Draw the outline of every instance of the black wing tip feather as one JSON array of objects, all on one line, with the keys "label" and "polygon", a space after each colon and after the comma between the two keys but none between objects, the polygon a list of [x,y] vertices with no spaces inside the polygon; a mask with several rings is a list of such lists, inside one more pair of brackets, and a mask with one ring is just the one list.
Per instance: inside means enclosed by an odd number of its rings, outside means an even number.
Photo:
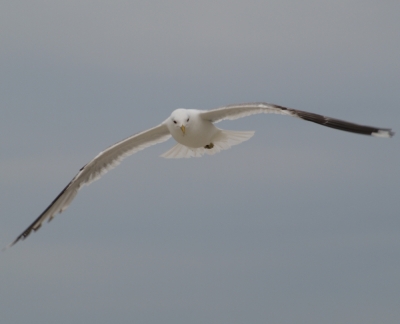
[{"label": "black wing tip feather", "polygon": [[387,132],[389,137],[391,138],[392,137],[396,134],[394,133],[396,132],[392,131],[392,129],[380,129],[380,131]]},{"label": "black wing tip feather", "polygon": [[[42,224],[41,224],[41,220],[42,218],[45,214],[57,201],[65,192],[71,184],[75,178],[60,192],[60,193],[52,202],[35,220],[31,225],[27,228],[11,243],[6,246],[3,250],[4,251],[11,247],[20,241],[25,239],[26,238],[30,235],[32,231],[36,231],[40,229]],[[53,216],[54,217],[49,217],[49,221],[50,221],[55,217]],[[40,223],[37,227],[36,225],[39,223]]]},{"label": "black wing tip feather", "polygon": [[35,231],[39,230],[40,226],[35,229],[33,228],[34,224],[33,224],[30,226],[21,234],[12,242],[2,249],[2,251],[4,251],[13,246],[20,241],[23,240],[29,236],[33,229]]},{"label": "black wing tip feather", "polygon": [[361,125],[325,116],[317,114],[299,110],[294,109],[274,104],[260,103],[261,104],[270,105],[282,110],[290,111],[293,115],[298,117],[304,120],[313,122],[321,125],[340,130],[355,133],[377,137],[389,138],[393,137],[396,133],[389,128],[380,128],[371,126]]},{"label": "black wing tip feather", "polygon": [[394,136],[395,132],[390,129],[386,128],[380,128],[371,126],[361,125],[337,119],[316,114],[308,112],[292,109],[288,109],[296,116],[304,120],[309,121],[328,127],[340,130],[359,134],[372,136],[377,137],[390,138]]}]

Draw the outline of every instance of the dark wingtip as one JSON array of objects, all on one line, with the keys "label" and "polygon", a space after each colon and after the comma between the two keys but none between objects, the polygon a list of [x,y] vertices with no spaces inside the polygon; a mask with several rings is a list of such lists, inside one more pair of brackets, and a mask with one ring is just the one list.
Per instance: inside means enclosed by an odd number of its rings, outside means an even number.
[{"label": "dark wingtip", "polygon": [[[32,228],[29,228],[20,235],[12,242],[6,246],[2,249],[3,252],[10,248],[18,242],[18,241],[23,240],[31,234]],[[39,229],[40,227],[40,226],[36,229],[34,229],[35,231]]]},{"label": "dark wingtip", "polygon": [[21,238],[22,237],[18,237],[17,239],[10,243],[2,249],[3,252],[10,248],[18,242]]},{"label": "dark wingtip", "polygon": [[395,134],[395,132],[390,129],[379,129],[376,131],[371,133],[372,136],[386,138],[390,138],[394,136]]}]

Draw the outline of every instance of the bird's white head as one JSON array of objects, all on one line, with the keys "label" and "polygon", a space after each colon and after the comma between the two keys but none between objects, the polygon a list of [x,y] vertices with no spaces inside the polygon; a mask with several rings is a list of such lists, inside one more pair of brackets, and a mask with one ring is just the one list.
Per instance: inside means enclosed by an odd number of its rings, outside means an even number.
[{"label": "bird's white head", "polygon": [[175,133],[179,128],[182,135],[185,135],[186,129],[189,127],[190,123],[190,116],[188,110],[186,109],[180,108],[182,109],[177,109],[173,111],[168,121],[168,126],[172,134],[173,131]]}]

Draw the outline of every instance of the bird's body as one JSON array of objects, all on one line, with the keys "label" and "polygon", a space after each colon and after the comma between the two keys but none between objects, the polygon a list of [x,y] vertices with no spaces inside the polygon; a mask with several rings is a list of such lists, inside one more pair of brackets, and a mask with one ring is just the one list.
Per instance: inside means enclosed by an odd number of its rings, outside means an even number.
[{"label": "bird's body", "polygon": [[199,157],[206,153],[212,155],[223,150],[247,140],[253,136],[254,132],[227,131],[217,128],[210,119],[203,117],[204,111],[192,109],[183,109],[182,108],[174,111],[168,119],[164,122],[173,138],[176,140],[177,144],[168,151],[161,155],[163,158],[180,158]]},{"label": "bird's body", "polygon": [[178,158],[199,157],[205,154],[214,154],[247,140],[253,136],[254,132],[250,131],[245,132],[224,130],[218,128],[213,124],[225,119],[235,119],[255,114],[266,113],[272,113],[292,116],[340,130],[379,137],[391,137],[395,134],[389,129],[360,125],[316,114],[266,103],[250,103],[227,106],[207,111],[192,109],[178,109],[172,112],[171,116],[157,126],[136,134],[111,146],[99,154],[95,158],[80,169],[78,173],[64,189],[35,221],[8,246],[9,247],[28,236],[31,232],[39,229],[45,220],[51,220],[54,216],[67,208],[83,185],[87,185],[100,177],[109,170],[119,164],[123,158],[145,148],[168,140],[171,136],[176,140],[177,144],[161,156],[168,158]]},{"label": "bird's body", "polygon": [[[181,109],[176,110],[171,114],[171,118],[165,122],[171,135],[178,143],[190,148],[194,149],[203,147],[210,143],[215,135],[220,131],[211,121],[201,118],[198,110],[190,109]],[[180,127],[184,126],[185,131],[184,133]],[[172,122],[170,121],[172,117]],[[176,121],[176,124],[173,122]]]}]

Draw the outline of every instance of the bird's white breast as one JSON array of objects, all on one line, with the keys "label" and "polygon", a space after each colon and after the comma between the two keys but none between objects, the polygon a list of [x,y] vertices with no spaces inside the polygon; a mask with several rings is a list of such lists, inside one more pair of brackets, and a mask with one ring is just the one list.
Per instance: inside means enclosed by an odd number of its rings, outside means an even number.
[{"label": "bird's white breast", "polygon": [[202,119],[196,112],[196,110],[188,110],[189,115],[190,119],[185,128],[185,133],[183,133],[181,129],[173,124],[169,124],[168,127],[173,138],[179,143],[188,147],[194,148],[203,147],[211,143],[213,138],[220,130],[214,126],[212,122]]}]

